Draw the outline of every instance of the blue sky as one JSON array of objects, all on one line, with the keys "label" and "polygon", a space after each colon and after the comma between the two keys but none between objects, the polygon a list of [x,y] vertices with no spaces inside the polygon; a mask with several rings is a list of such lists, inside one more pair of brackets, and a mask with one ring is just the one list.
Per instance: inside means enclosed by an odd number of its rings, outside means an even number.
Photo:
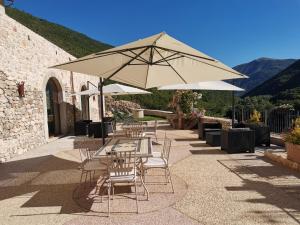
[{"label": "blue sky", "polygon": [[300,58],[300,0],[108,0],[104,1],[94,0],[60,0],[15,0],[15,7],[47,20],[60,24],[83,33],[95,39],[114,45],[118,45],[164,31],[176,38],[209,55],[231,66],[250,61],[260,57],[285,58]]}]

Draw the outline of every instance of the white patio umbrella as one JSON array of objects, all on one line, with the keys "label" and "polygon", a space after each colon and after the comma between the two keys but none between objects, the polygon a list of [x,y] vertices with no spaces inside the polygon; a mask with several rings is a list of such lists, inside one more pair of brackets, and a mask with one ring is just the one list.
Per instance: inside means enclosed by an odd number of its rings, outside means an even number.
[{"label": "white patio umbrella", "polygon": [[163,86],[157,89],[162,90],[217,90],[228,91],[232,91],[232,126],[233,126],[235,119],[234,117],[235,113],[235,106],[234,91],[245,91],[245,90],[241,88],[228,83],[223,81],[209,81],[205,82],[201,82],[190,84],[185,84],[169,85]]},{"label": "white patio umbrella", "polygon": [[[238,72],[209,56],[181,42],[163,32],[158,34],[114,48],[93,54],[68,62],[51,67],[53,68],[93,75],[101,77],[99,87],[100,95],[102,95],[102,89],[103,85],[102,78],[110,79],[145,89],[165,85],[185,83],[195,83],[200,81],[233,79],[242,78],[246,78],[246,76]],[[103,104],[101,104],[101,116],[103,119]]]},{"label": "white patio umbrella", "polygon": [[158,90],[214,90],[233,91],[246,91],[243,89],[238,87],[231,84],[227,83],[223,81],[208,81],[206,82],[201,82],[190,84],[184,84],[168,85],[159,87]]},{"label": "white patio umbrella", "polygon": [[[127,95],[146,94],[150,94],[152,93],[141,89],[119,84],[111,84],[109,85],[103,86],[103,95],[106,96],[123,95]],[[86,95],[91,96],[96,95],[100,95],[100,91],[98,89],[94,88],[93,88],[91,89],[90,89],[75,93],[71,95],[80,95],[78,96]]]},{"label": "white patio umbrella", "polygon": [[163,32],[158,34],[114,48],[93,54],[52,67],[60,69],[81,73],[95,75],[106,79],[110,79],[145,89],[165,85],[185,83],[195,83],[201,81],[234,79],[247,77],[213,58],[181,42]]}]

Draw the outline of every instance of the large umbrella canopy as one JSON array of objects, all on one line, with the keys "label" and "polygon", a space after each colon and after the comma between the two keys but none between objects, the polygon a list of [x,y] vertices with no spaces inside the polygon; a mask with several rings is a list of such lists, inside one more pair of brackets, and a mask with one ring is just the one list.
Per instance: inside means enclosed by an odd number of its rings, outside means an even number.
[{"label": "large umbrella canopy", "polygon": [[[111,84],[109,85],[103,86],[103,94],[104,96],[119,95],[127,95],[146,94],[151,94],[151,92],[128,86],[119,84]],[[93,89],[89,89],[84,91],[78,92],[72,95],[86,95],[90,96],[95,95],[100,95],[100,91],[98,89],[94,88]]]},{"label": "large umbrella canopy", "polygon": [[158,87],[164,85],[187,83],[195,83],[201,81],[234,79],[247,77],[211,57],[181,42],[163,32],[158,34],[111,49],[86,56],[66,63],[52,67],[64,70],[94,75],[107,79],[111,79],[122,83],[126,83],[138,87],[145,88]]},{"label": "large umbrella canopy", "polygon": [[246,91],[243,89],[238,87],[223,81],[207,81],[205,82],[201,82],[190,84],[185,84],[169,85],[163,86],[157,89],[160,90],[214,90],[233,91]]}]

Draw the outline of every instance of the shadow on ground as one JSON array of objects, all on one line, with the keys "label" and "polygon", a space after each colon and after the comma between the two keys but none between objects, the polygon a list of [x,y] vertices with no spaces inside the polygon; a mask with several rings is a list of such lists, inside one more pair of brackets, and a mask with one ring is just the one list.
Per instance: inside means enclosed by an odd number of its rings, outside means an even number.
[{"label": "shadow on ground", "polygon": [[[251,198],[244,200],[249,203],[260,204],[268,204],[279,208],[295,221],[296,223],[300,224],[300,174],[278,165],[261,156],[253,155],[244,155],[242,156],[235,156],[234,159],[218,160],[219,163],[239,177],[242,181],[242,186],[228,186],[224,188],[229,191],[234,191],[255,192],[259,193],[261,197],[257,198]],[[269,218],[271,223],[278,223],[272,220],[276,218]]]},{"label": "shadow on ground", "polygon": [[0,169],[1,173],[0,178],[0,201],[3,200],[24,195],[29,199],[20,207],[48,207],[57,206],[61,207],[60,213],[73,213],[84,212],[81,208],[76,205],[72,198],[72,193],[78,182],[80,175],[78,168],[79,163],[56,157],[52,155],[40,157],[8,162],[0,165]]}]

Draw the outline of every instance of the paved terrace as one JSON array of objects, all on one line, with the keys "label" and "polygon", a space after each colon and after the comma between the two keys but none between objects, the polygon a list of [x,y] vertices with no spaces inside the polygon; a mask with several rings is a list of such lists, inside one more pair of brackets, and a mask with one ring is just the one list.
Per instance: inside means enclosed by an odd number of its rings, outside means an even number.
[{"label": "paved terrace", "polygon": [[[112,201],[112,211],[114,212],[110,218],[106,217],[107,202],[100,203],[96,196],[92,196],[92,191],[89,187],[86,191],[90,198],[73,199],[74,190],[77,190],[80,173],[77,169],[79,161],[77,151],[72,149],[73,136],[59,139],[16,158],[4,164],[0,164],[0,224],[71,224],[120,224],[124,225],[143,224],[231,224],[252,224],[299,224],[300,218],[300,183],[299,174],[272,163],[263,157],[263,149],[257,149],[256,154],[245,154],[229,155],[214,147],[207,146],[203,141],[198,141],[196,131],[178,130],[173,130],[168,126],[160,125],[159,136],[163,138],[165,130],[168,136],[174,140],[171,153],[172,172],[176,194],[171,194],[169,185],[148,184],[150,191],[150,200],[146,202],[144,196],[140,195],[140,214],[133,213],[135,204],[134,200],[118,196]],[[154,172],[147,181],[152,182],[153,176],[160,172]],[[158,175],[157,180],[161,179]]]}]

